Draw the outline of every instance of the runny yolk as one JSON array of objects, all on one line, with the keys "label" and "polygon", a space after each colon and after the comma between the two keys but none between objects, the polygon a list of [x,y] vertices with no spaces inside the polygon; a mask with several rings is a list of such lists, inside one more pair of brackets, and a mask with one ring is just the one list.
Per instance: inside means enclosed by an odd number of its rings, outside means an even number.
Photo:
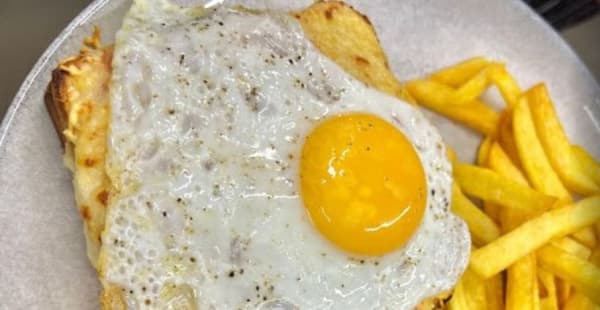
[{"label": "runny yolk", "polygon": [[328,119],[319,124],[306,139],[303,148],[300,166],[301,194],[304,204],[313,223],[323,236],[342,249],[356,254],[369,255],[382,255],[403,246],[413,234],[421,222],[424,213],[426,198],[426,184],[422,165],[412,145],[402,133],[393,125],[374,115],[358,113],[336,116]]}]

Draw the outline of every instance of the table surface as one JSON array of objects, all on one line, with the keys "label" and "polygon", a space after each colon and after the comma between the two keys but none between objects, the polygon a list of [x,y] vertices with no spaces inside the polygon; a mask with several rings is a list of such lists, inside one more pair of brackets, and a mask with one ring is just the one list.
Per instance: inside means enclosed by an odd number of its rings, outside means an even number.
[{"label": "table surface", "polygon": [[[73,18],[91,1],[87,0],[56,0],[50,1],[28,0],[3,0],[2,9],[0,9],[0,42],[3,42],[0,52],[0,68],[2,68],[0,76],[0,121],[9,106],[21,83],[38,58],[52,41],[69,22]],[[597,29],[600,29],[600,13],[593,18],[581,24],[563,31],[562,35],[574,49],[598,80],[600,80],[600,41],[597,37]]]}]

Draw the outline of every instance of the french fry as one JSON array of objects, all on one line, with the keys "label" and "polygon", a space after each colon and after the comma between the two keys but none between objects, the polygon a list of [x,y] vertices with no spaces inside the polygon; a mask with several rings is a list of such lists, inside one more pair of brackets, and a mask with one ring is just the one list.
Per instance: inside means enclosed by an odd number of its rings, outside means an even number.
[{"label": "french fry", "polygon": [[454,95],[455,89],[451,87],[441,83],[431,80],[413,80],[406,83],[406,87],[413,96],[419,102],[424,102],[426,106],[429,105],[441,106],[452,105],[451,99]]},{"label": "french fry", "polygon": [[[500,175],[522,185],[529,186],[526,179],[521,172],[512,162],[508,156],[497,142],[494,142],[490,147],[487,162],[490,169],[491,169]],[[504,209],[500,214],[500,222],[504,231],[506,232],[517,226],[519,224],[525,219],[527,214],[509,209]]]},{"label": "french fry", "polygon": [[543,295],[545,296],[540,299],[540,309],[558,309],[558,304],[557,291],[555,279],[552,274],[545,270],[538,270],[539,279],[542,284],[543,288]]},{"label": "french fry", "polygon": [[572,191],[584,195],[588,195],[596,192],[600,192],[600,187],[581,170],[572,153],[570,144],[557,116],[547,90],[544,84],[538,84],[528,91],[528,101],[531,111],[537,135],[545,152],[552,166],[566,187]]},{"label": "french fry", "polygon": [[576,145],[571,146],[572,153],[580,166],[582,171],[587,174],[587,176],[593,180],[600,187],[600,162],[596,161],[585,149],[580,146]]},{"label": "french fry", "polygon": [[526,213],[535,213],[547,209],[553,205],[556,199],[533,190],[526,186],[519,184],[501,176],[495,172],[489,169],[463,164],[456,164],[454,167],[454,173],[455,181],[458,182],[461,188],[465,193],[502,206],[520,210]]},{"label": "french fry", "polygon": [[506,294],[506,310],[519,309],[537,309],[536,305],[539,301],[537,282],[536,262],[535,255],[529,254],[518,260],[507,269]]},{"label": "french fry", "polygon": [[500,228],[482,211],[476,206],[466,197],[462,193],[458,186],[454,182],[452,189],[452,199],[451,210],[462,218],[467,224],[472,235],[474,241],[476,245],[481,245],[486,244],[494,240],[500,236]]},{"label": "french fry", "polygon": [[507,103],[508,107],[513,107],[515,106],[522,91],[515,79],[510,75],[503,65],[499,64],[491,64],[489,72],[489,77],[491,81],[499,90],[505,102]]},{"label": "french fry", "polygon": [[493,203],[484,200],[483,205],[483,210],[494,222],[499,223],[500,223],[500,221],[501,207]]},{"label": "french fry", "polygon": [[483,310],[487,309],[486,294],[485,283],[483,279],[469,269],[467,269],[455,287],[452,298],[449,303],[449,310],[466,310],[479,309]]},{"label": "french fry", "polygon": [[[536,276],[534,283],[534,290],[535,288],[534,296],[532,296],[533,302],[533,309],[541,309],[540,305],[541,303],[540,298],[541,300],[540,284],[538,279],[537,278],[537,271],[535,272]],[[532,256],[535,262],[536,259],[535,256],[535,253],[532,253],[527,256]],[[515,309],[519,309],[521,308],[517,308]],[[537,270],[537,265],[536,268]]]},{"label": "french fry", "polygon": [[[506,310],[529,309],[537,309],[539,305],[539,301],[537,281],[537,270],[535,256],[534,254],[529,254],[518,260],[513,264],[508,267],[506,279]],[[512,162],[497,142],[494,142],[490,147],[488,157],[488,166],[500,175],[520,184],[527,185],[527,181],[521,172]],[[501,220],[503,231],[507,232],[518,226],[526,217],[523,213],[512,209],[507,208],[502,210],[501,215]]]},{"label": "french fry", "polygon": [[[519,100],[513,111],[513,130],[521,164],[534,188],[548,195],[558,197],[563,203],[571,201],[571,196],[560,180],[550,163],[537,136],[530,109],[529,104],[533,99],[535,91],[532,89],[525,93]],[[585,244],[591,246],[595,245],[595,238],[589,229],[585,229],[579,232],[575,232],[574,236]]]},{"label": "french fry", "polygon": [[488,77],[488,69],[484,68],[470,79],[458,88],[455,91],[449,102],[456,105],[461,105],[469,103],[475,100],[483,94],[490,84],[490,80]]},{"label": "french fry", "polygon": [[570,200],[570,195],[551,166],[539,140],[536,133],[528,103],[532,92],[528,92],[520,98],[513,111],[513,128],[514,136],[521,164],[532,186],[536,189],[545,194],[557,197],[563,200]]},{"label": "french fry", "polygon": [[485,289],[487,305],[487,309],[492,310],[505,310],[504,303],[504,286],[503,275],[500,273],[490,278],[485,280]]},{"label": "french fry", "polygon": [[584,245],[590,248],[594,248],[596,246],[597,242],[596,237],[594,231],[592,227],[587,227],[583,229],[574,233],[573,236],[576,240],[580,242]]},{"label": "french fry", "polygon": [[600,310],[600,306],[595,304],[589,299],[584,295],[576,291],[570,297],[565,304],[563,309],[566,310]]},{"label": "french fry", "polygon": [[455,151],[448,145],[446,145],[446,150],[447,156],[452,165],[453,164],[457,161],[457,156]]},{"label": "french fry", "polygon": [[590,257],[592,252],[590,249],[569,237],[565,237],[552,242],[552,245],[557,247],[566,252],[578,257],[578,258],[586,260]]},{"label": "french fry", "polygon": [[520,184],[528,186],[529,185],[526,178],[523,174],[518,168],[511,160],[498,142],[493,142],[489,150],[488,158],[487,162],[489,167],[493,170],[507,178]]},{"label": "french fry", "polygon": [[498,113],[480,101],[476,101],[458,106],[449,104],[447,99],[451,97],[454,90],[447,86],[433,81],[425,80],[414,80],[406,83],[406,87],[413,98],[420,104],[432,110],[479,132],[485,135],[494,135],[499,117]]},{"label": "french fry", "polygon": [[517,149],[513,131],[512,120],[512,110],[506,109],[501,115],[499,120],[497,132],[497,140],[511,160],[517,167],[521,167],[519,155]]},{"label": "french fry", "polygon": [[470,265],[472,269],[484,278],[488,278],[505,269],[520,258],[540,247],[552,239],[567,235],[600,220],[600,195],[583,199],[573,204],[548,211],[528,221],[492,242],[474,251],[471,256]]},{"label": "french fry", "polygon": [[[478,167],[457,162],[455,154],[449,148],[448,153],[454,169],[452,211],[465,220],[471,233],[474,245],[468,269],[456,286],[448,309],[554,309],[597,309],[600,297],[600,253],[597,240],[600,236],[600,163],[579,146],[571,145],[561,125],[546,88],[542,83],[524,93],[502,63],[491,62],[481,57],[476,57],[434,73],[426,80],[416,80],[406,83],[406,90],[419,104],[485,135],[477,154]],[[491,84],[497,87],[507,106],[501,115],[478,99]],[[465,194],[483,200],[483,208],[478,208]],[[590,197],[574,202],[570,192]]]},{"label": "french fry", "polygon": [[451,310],[468,310],[467,302],[466,300],[465,293],[465,289],[460,285],[459,281],[454,287],[452,296],[449,302],[448,303],[448,309]]},{"label": "french fry", "polygon": [[492,138],[488,136],[482,142],[479,147],[477,155],[477,164],[481,166],[486,166],[487,164],[488,155],[492,144],[493,143],[493,139]]},{"label": "french fry", "polygon": [[573,288],[569,282],[564,279],[559,278],[555,276],[556,290],[557,300],[559,308],[562,308],[569,298],[572,290]]},{"label": "french fry", "polygon": [[597,247],[593,249],[592,253],[589,258],[589,261],[596,266],[600,268],[600,247]]},{"label": "french fry", "polygon": [[[477,164],[484,167],[487,166],[487,161],[489,150],[493,142],[492,137],[487,136],[482,142],[479,147],[477,155]],[[494,221],[499,222],[500,210],[498,206],[490,202],[484,201],[483,206],[484,212],[490,216]]]},{"label": "french fry", "polygon": [[434,73],[430,77],[431,79],[440,83],[445,84],[452,87],[458,87],[468,81],[472,77],[486,67],[489,63],[485,58],[481,57],[473,57],[457,64],[449,67],[444,68]]},{"label": "french fry", "polygon": [[538,251],[537,256],[541,267],[572,283],[578,290],[589,298],[594,302],[600,304],[600,279],[600,269],[589,262],[581,259],[562,250],[552,245],[544,247]]}]

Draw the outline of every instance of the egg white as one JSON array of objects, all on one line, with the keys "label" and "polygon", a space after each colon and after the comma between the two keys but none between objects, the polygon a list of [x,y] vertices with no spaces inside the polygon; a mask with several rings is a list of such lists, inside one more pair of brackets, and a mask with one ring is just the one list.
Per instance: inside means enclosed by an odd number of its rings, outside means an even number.
[{"label": "egg white", "polygon": [[[285,307],[303,309],[409,309],[424,298],[451,288],[466,266],[470,244],[469,234],[463,222],[449,212],[451,170],[440,135],[415,107],[370,88],[350,76],[312,46],[295,20],[282,12],[253,13],[221,7],[209,12],[181,8],[159,0],[137,0],[129,11],[117,36],[114,57],[111,95],[112,113],[107,170],[120,192],[111,200],[101,254],[103,282],[124,287],[125,299],[131,308],[163,308],[174,299],[168,287],[185,287],[194,293],[185,295],[201,309],[244,309]],[[427,206],[423,222],[406,247],[382,257],[358,257],[340,250],[323,238],[310,222],[299,196],[298,168],[303,139],[321,119],[350,111],[374,114],[397,126],[414,145],[426,172],[428,191]]]}]

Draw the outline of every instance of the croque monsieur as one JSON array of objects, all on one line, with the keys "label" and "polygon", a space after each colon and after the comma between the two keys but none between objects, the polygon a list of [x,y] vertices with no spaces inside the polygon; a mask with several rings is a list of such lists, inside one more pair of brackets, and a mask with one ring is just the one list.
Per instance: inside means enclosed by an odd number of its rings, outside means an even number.
[{"label": "croque monsieur", "polygon": [[241,309],[440,308],[467,264],[470,240],[464,224],[449,212],[451,173],[440,136],[416,108],[391,70],[369,19],[342,2],[318,2],[301,11],[288,13],[253,10],[239,7],[210,9],[177,7],[164,0],[136,0],[126,16],[114,46],[102,46],[98,29],[87,39],[79,55],[64,60],[55,69],[46,94],[46,105],[65,148],[65,163],[72,171],[76,202],[84,220],[88,254],[103,286],[101,302],[104,309]]}]

